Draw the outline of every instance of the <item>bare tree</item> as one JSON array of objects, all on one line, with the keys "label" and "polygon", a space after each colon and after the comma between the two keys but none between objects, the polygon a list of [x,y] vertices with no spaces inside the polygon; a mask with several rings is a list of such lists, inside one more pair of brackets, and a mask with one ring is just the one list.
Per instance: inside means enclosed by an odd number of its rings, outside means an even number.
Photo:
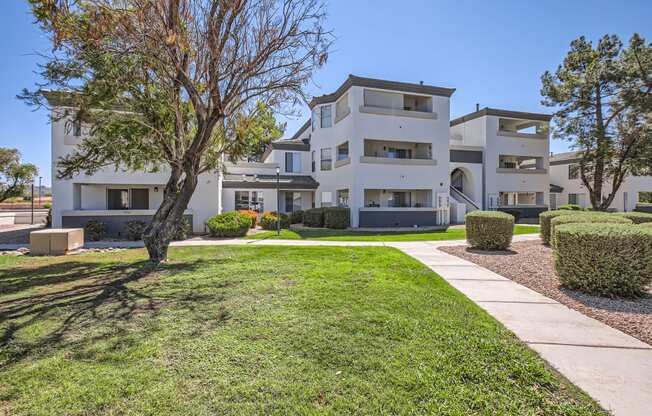
[{"label": "bare tree", "polygon": [[57,117],[72,116],[91,125],[91,134],[71,156],[59,161],[59,176],[66,177],[82,171],[90,174],[105,166],[120,166],[135,170],[161,165],[169,167],[170,177],[165,187],[163,200],[143,236],[152,262],[166,260],[168,246],[197,185],[198,175],[218,168],[224,154],[238,158],[247,147],[246,137],[238,127],[261,107],[280,108],[306,98],[303,89],[315,70],[326,62],[332,36],[324,29],[325,7],[317,0],[31,0],[34,15],[44,30],[52,36],[54,51],[41,71],[46,81],[37,91],[24,91],[20,97],[36,105],[44,105],[42,89],[49,88],[66,91],[66,103],[74,109],[70,114],[56,113]]}]

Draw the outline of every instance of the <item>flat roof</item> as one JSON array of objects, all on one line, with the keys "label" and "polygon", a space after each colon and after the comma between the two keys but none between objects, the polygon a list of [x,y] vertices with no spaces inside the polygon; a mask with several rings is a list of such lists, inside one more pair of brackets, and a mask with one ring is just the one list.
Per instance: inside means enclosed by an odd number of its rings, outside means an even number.
[{"label": "flat roof", "polygon": [[315,97],[309,103],[310,108],[313,108],[315,105],[333,102],[340,98],[350,87],[355,86],[391,90],[449,97],[455,92],[455,88],[447,88],[417,83],[409,83],[361,77],[350,74],[335,92]]},{"label": "flat roof", "polygon": [[457,118],[450,121],[450,126],[454,126],[471,120],[485,116],[493,116],[514,118],[519,119],[543,121],[549,121],[552,119],[552,115],[543,113],[537,113],[514,111],[486,107],[482,109]]}]

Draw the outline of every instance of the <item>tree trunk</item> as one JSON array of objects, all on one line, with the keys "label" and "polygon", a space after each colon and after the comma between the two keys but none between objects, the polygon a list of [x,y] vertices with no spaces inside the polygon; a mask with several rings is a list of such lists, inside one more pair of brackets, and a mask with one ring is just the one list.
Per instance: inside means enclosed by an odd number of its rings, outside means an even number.
[{"label": "tree trunk", "polygon": [[181,175],[181,170],[174,167],[165,189],[163,200],[151,222],[145,230],[143,238],[151,262],[158,263],[166,261],[169,244],[172,240],[182,222],[183,215],[194,192],[197,184],[197,173],[193,172],[184,172],[184,178],[180,187],[179,182]]}]

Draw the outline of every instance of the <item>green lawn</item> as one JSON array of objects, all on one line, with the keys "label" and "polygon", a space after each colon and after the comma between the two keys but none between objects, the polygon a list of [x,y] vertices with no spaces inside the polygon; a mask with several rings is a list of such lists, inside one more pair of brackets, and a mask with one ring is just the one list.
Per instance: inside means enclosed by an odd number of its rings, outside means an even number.
[{"label": "green lawn", "polygon": [[[400,241],[425,241],[448,240],[462,240],[466,239],[466,233],[464,228],[450,228],[444,231],[419,231],[397,232],[373,232],[346,230],[338,230],[319,228],[312,229],[308,228],[302,229],[284,229],[278,238],[275,231],[261,232],[245,237],[247,239],[269,239],[300,240],[305,239],[331,241],[385,241],[389,242]],[[539,233],[539,226],[527,225],[516,225],[514,228],[514,235],[524,234]]]},{"label": "green lawn", "polygon": [[0,258],[0,414],[32,415],[165,414],[199,415],[300,414],[574,415],[603,414],[595,403],[544,365],[543,361],[489,316],[420,263],[394,249],[378,247],[223,247],[171,248],[171,262],[158,269],[151,269],[142,250],[48,258]]}]

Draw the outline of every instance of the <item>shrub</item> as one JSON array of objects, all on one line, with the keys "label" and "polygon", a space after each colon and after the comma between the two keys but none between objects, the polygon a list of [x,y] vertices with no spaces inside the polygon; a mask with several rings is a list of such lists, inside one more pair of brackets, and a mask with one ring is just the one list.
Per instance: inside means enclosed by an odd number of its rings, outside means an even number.
[{"label": "shrub", "polygon": [[98,241],[102,239],[105,233],[106,229],[105,223],[100,221],[94,220],[89,220],[85,225],[84,229],[87,236],[91,241]]},{"label": "shrub", "polygon": [[242,216],[244,216],[250,219],[251,223],[250,228],[254,228],[258,220],[258,214],[256,211],[250,210],[239,210],[238,213]]},{"label": "shrub", "polygon": [[554,233],[555,229],[558,225],[574,223],[599,223],[604,224],[609,223],[628,224],[632,225],[632,221],[626,218],[606,213],[584,213],[579,215],[572,215],[560,216],[553,219],[550,224],[551,241],[550,242],[553,247],[555,247]]},{"label": "shrub", "polygon": [[[262,217],[260,223],[262,228],[266,230],[276,230],[277,224],[277,212],[265,212]],[[280,216],[280,228],[289,228],[290,221],[288,215],[281,213]]]},{"label": "shrub", "polygon": [[652,223],[652,213],[634,212],[620,212],[612,215],[626,218],[630,220],[635,224]]},{"label": "shrub", "polygon": [[142,240],[144,231],[147,225],[145,222],[137,220],[131,220],[126,223],[126,232],[128,239],[136,241]]},{"label": "shrub", "polygon": [[583,209],[580,205],[572,204],[565,204],[567,205],[562,205],[556,208],[559,210],[565,210],[578,211],[582,211]]},{"label": "shrub", "polygon": [[211,237],[240,237],[245,235],[251,226],[251,217],[244,215],[237,211],[230,211],[210,217],[206,223]]},{"label": "shrub", "polygon": [[581,214],[581,212],[574,211],[570,210],[553,210],[551,211],[546,211],[539,214],[540,230],[540,235],[542,240],[544,244],[549,245],[551,236],[550,231],[550,224],[553,219],[559,216],[566,215],[572,215]]},{"label": "shrub", "polygon": [[186,217],[183,217],[180,221],[177,229],[175,233],[172,238],[175,241],[184,240],[188,238],[192,230],[192,226]]},{"label": "shrub", "polygon": [[298,211],[293,211],[290,216],[290,223],[293,224],[303,223],[304,211],[300,210],[296,210]]},{"label": "shrub", "polygon": [[313,208],[304,211],[303,218],[303,222],[304,226],[311,227],[324,227],[324,208]]},{"label": "shrub", "polygon": [[44,203],[43,206],[44,209],[50,209],[52,206],[52,204],[50,203]]},{"label": "shrub", "polygon": [[483,250],[503,250],[509,247],[513,236],[514,218],[512,215],[503,212],[493,211],[473,211],[465,216],[467,241],[471,247],[477,248]]},{"label": "shrub", "polygon": [[350,223],[350,208],[344,208],[330,207],[324,209],[324,226],[328,228],[339,229],[344,229],[348,227]]},{"label": "shrub", "polygon": [[555,226],[556,246],[554,252],[554,264],[561,283],[566,287],[595,295],[633,297],[644,295],[647,287],[652,281],[652,228],[619,224],[587,224],[575,223]]}]

